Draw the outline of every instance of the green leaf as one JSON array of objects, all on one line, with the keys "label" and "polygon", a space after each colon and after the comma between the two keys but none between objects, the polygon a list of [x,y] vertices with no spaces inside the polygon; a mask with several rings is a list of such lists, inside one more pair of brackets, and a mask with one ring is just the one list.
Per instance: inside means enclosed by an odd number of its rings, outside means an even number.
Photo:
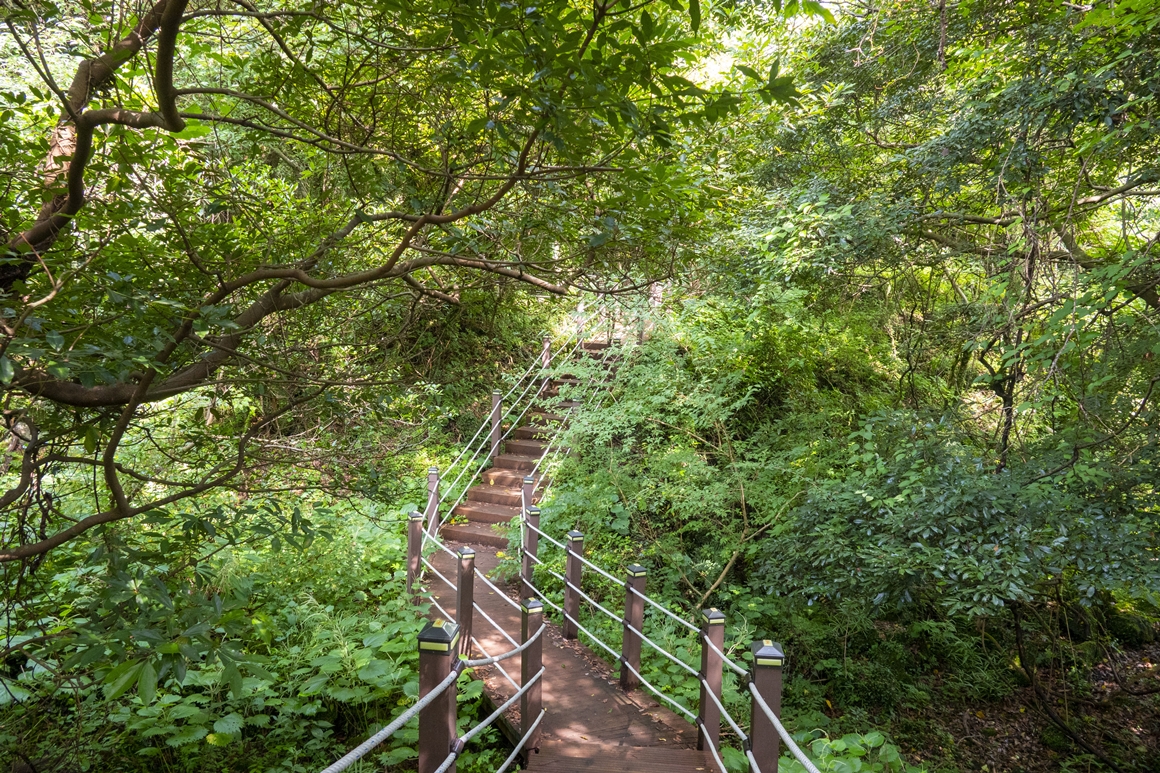
[{"label": "green leaf", "polygon": [[152,703],[156,695],[157,679],[157,673],[152,661],[146,661],[141,668],[137,683],[138,694],[143,703],[147,706]]},{"label": "green leaf", "polygon": [[701,21],[701,12],[699,0],[690,0],[688,9],[692,31],[698,33]]},{"label": "green leaf", "polygon": [[135,682],[138,677],[143,664],[129,661],[114,668],[105,678],[104,692],[106,699],[112,700],[124,694]]},{"label": "green leaf", "polygon": [[180,140],[190,140],[199,138],[209,134],[212,130],[212,126],[193,119],[187,119],[186,126],[182,131],[174,133],[170,136]]},{"label": "green leaf", "polygon": [[223,734],[236,735],[241,732],[244,724],[244,718],[239,714],[235,712],[220,718],[214,722],[213,726],[215,733]]},{"label": "green leaf", "polygon": [[200,726],[188,726],[166,740],[167,745],[176,747],[184,745],[200,740],[208,735],[208,730]]},{"label": "green leaf", "polygon": [[5,385],[10,384],[14,376],[14,366],[7,356],[0,355],[0,382],[4,383]]}]

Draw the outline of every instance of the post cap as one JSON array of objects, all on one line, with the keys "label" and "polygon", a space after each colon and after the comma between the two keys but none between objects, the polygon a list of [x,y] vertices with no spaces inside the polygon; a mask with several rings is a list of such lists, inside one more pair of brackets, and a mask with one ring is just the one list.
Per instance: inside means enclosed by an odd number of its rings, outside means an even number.
[{"label": "post cap", "polygon": [[724,625],[725,621],[725,615],[716,608],[710,608],[702,610],[702,618],[704,623],[708,625]]},{"label": "post cap", "polygon": [[411,512],[408,517],[410,521],[421,521],[425,518],[422,512],[416,510]]},{"label": "post cap", "polygon": [[622,345],[622,338],[616,337],[618,338],[613,338],[612,341],[613,345],[618,346]]},{"label": "post cap", "polygon": [[492,395],[502,395],[502,391],[498,389],[494,389],[496,390],[493,390]]},{"label": "post cap", "polygon": [[461,558],[474,557],[475,555],[475,551],[472,547],[468,546],[462,546],[457,550],[458,554]]},{"label": "post cap", "polygon": [[540,508],[536,506],[528,506],[526,509],[526,514],[530,516],[536,517],[540,516],[541,512]]},{"label": "post cap", "polygon": [[630,564],[627,568],[627,572],[628,576],[634,578],[647,576],[647,570],[645,567],[638,564]]},{"label": "post cap", "polygon": [[521,603],[521,608],[523,612],[530,614],[542,613],[543,609],[543,605],[542,602],[534,598],[523,599]]},{"label": "post cap", "polygon": [[438,474],[439,470],[439,468],[435,466],[430,466],[428,472],[430,474]]},{"label": "post cap", "polygon": [[566,533],[567,539],[569,542],[578,541],[582,541],[584,538],[584,534],[576,530],[572,530]]},{"label": "post cap", "polygon": [[523,477],[523,482],[526,486],[526,484],[535,484],[535,478],[530,475]]},{"label": "post cap", "polygon": [[784,651],[780,643],[776,643],[770,640],[760,640],[752,643],[751,647],[754,658],[755,665],[759,667],[783,667],[785,658]]},{"label": "post cap", "polygon": [[429,652],[449,654],[454,648],[459,638],[460,630],[457,624],[438,618],[433,621],[428,621],[418,636],[419,652]]}]

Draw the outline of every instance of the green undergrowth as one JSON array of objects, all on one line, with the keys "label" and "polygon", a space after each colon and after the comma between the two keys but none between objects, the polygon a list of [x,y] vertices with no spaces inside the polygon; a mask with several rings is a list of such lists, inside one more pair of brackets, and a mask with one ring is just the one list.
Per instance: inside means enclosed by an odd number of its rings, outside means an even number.
[{"label": "green undergrowth", "polygon": [[[29,604],[61,604],[65,612],[40,625],[59,645],[18,666],[12,658],[5,674],[0,739],[4,758],[32,761],[49,770],[196,770],[317,771],[411,706],[418,694],[416,638],[428,606],[413,606],[405,595],[405,538],[400,518],[365,501],[352,505],[266,500],[260,505],[221,505],[211,513],[192,511],[171,519],[154,518],[145,529],[108,535],[106,546],[91,553],[58,557],[51,580]],[[413,720],[354,770],[412,770],[416,754],[417,720]],[[492,771],[508,753],[496,729],[487,729],[458,761],[460,771]],[[462,676],[458,695],[461,731],[484,717],[480,682]],[[207,529],[214,530],[207,555],[195,562],[180,560],[187,539],[203,538]],[[294,521],[276,542],[252,536],[264,519]],[[252,538],[238,538],[232,528],[246,528]],[[32,633],[8,639],[18,645]]]}]

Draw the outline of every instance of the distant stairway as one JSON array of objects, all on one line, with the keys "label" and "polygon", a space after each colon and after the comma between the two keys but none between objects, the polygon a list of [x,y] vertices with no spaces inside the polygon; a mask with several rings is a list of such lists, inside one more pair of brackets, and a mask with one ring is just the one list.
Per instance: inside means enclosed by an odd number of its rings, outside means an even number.
[{"label": "distant stairway", "polygon": [[[450,519],[439,529],[443,539],[479,546],[485,545],[501,548],[508,546],[508,538],[492,528],[519,518],[522,501],[522,488],[525,478],[530,475],[534,482],[532,504],[538,503],[548,482],[537,468],[537,464],[548,450],[548,442],[562,423],[566,422],[568,412],[580,404],[576,401],[559,399],[561,388],[577,388],[582,381],[574,375],[563,375],[549,380],[533,406],[524,417],[524,423],[511,430],[510,437],[501,443],[501,452],[493,458],[491,468],[482,473],[480,483],[468,489],[465,500],[452,510]],[[587,341],[580,344],[577,355],[600,361],[606,373],[606,380],[614,376],[617,364],[616,358],[604,356],[610,344],[602,342]]]}]

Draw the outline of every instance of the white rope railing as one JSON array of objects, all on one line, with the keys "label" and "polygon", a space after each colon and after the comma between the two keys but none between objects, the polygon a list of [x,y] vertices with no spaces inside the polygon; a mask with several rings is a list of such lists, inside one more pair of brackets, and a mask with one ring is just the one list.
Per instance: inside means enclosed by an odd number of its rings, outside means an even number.
[{"label": "white rope railing", "polygon": [[477,667],[493,665],[510,658],[521,653],[538,640],[546,628],[546,624],[541,624],[540,628],[522,644],[511,650],[499,656],[491,656],[480,659],[470,660],[463,661],[469,667]]},{"label": "white rope railing", "polygon": [[696,633],[700,633],[700,628],[677,615],[665,607],[648,596],[642,593],[629,585],[628,590],[633,594],[640,598],[653,607],[683,626]]},{"label": "white rope railing", "polygon": [[517,757],[529,739],[538,727],[546,714],[546,711],[542,709],[540,713],[518,742],[511,753],[501,766],[497,769],[496,773],[504,773],[507,769]]},{"label": "white rope railing", "polygon": [[459,676],[459,670],[453,669],[451,673],[444,679],[430,692],[388,725],[331,765],[324,769],[321,773],[340,773],[348,768],[392,735],[438,697],[453,684]]},{"label": "white rope railing", "polygon": [[[520,698],[534,685],[538,682],[546,670],[542,668],[509,699],[484,720],[479,723],[456,741],[455,745],[460,748],[465,745],[477,735],[492,724],[497,718]],[[434,773],[446,773],[455,762],[459,755],[459,751],[452,751]]]},{"label": "white rope railing", "polygon": [[750,681],[748,685],[748,689],[758,705],[774,727],[797,761],[803,765],[809,773],[821,773],[811,760],[804,754],[768,705],[754,683]]}]

